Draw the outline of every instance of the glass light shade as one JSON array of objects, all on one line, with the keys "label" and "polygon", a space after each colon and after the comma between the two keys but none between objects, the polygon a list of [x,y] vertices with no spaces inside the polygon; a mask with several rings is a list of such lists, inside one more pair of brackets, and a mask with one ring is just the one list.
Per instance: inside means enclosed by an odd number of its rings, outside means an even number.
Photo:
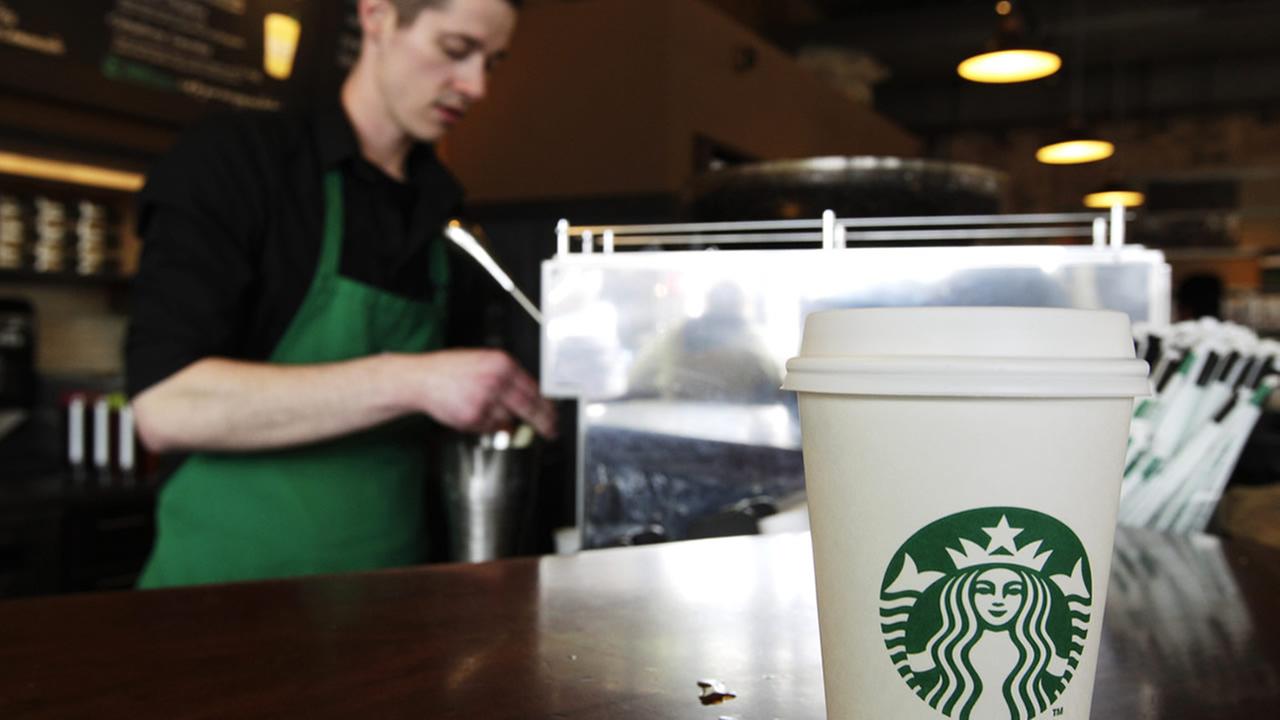
[{"label": "glass light shade", "polygon": [[1125,207],[1137,207],[1143,205],[1145,201],[1145,195],[1141,192],[1130,190],[1106,190],[1087,194],[1084,198],[1084,206],[1092,208],[1108,208],[1118,205]]},{"label": "glass light shade", "polygon": [[1060,69],[1062,64],[1061,58],[1057,54],[1043,50],[1025,49],[1008,49],[976,55],[961,62],[956,69],[959,75],[967,80],[984,83],[1014,83],[1035,80],[1052,75]]},{"label": "glass light shade", "polygon": [[264,69],[269,76],[282,80],[289,78],[292,71],[302,25],[296,18],[280,13],[269,13],[264,19]]},{"label": "glass light shade", "polygon": [[1076,164],[1093,162],[1105,159],[1114,154],[1115,147],[1111,142],[1095,139],[1076,139],[1046,145],[1038,149],[1036,153],[1036,159],[1042,163],[1051,164]]}]

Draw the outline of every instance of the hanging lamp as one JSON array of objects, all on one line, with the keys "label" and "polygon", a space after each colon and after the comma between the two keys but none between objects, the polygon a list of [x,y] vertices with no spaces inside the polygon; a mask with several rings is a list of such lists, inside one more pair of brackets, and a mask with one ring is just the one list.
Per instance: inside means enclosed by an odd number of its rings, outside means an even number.
[{"label": "hanging lamp", "polygon": [[1072,127],[1041,147],[1036,152],[1036,159],[1041,163],[1058,165],[1081,164],[1099,161],[1111,157],[1116,149],[1112,142],[1095,136],[1076,127]]},{"label": "hanging lamp", "polygon": [[[1036,152],[1036,159],[1042,163],[1054,165],[1070,165],[1097,162],[1111,157],[1115,151],[1114,144],[1085,129],[1084,74],[1084,47],[1079,31],[1076,32],[1072,54],[1073,65],[1070,89],[1070,119],[1065,129],[1042,146]],[[1075,3],[1077,18],[1082,14],[1079,0]]]},{"label": "hanging lamp", "polygon": [[1085,195],[1083,201],[1085,206],[1091,208],[1110,208],[1117,205],[1127,208],[1142,206],[1145,202],[1145,194],[1131,184],[1117,181],[1107,183],[1092,192]]},{"label": "hanging lamp", "polygon": [[959,63],[956,70],[962,78],[975,82],[1001,84],[1024,82],[1043,78],[1055,74],[1061,67],[1062,61],[1060,56],[1028,41],[1025,30],[1025,19],[1010,0],[1001,0],[996,4],[997,22],[995,33],[987,44],[986,51],[970,57]]}]

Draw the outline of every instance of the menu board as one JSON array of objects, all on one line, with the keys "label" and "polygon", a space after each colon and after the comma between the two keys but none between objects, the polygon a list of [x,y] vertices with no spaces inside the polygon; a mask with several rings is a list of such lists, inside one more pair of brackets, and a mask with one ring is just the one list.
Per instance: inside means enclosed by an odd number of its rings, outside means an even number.
[{"label": "menu board", "polygon": [[316,93],[334,92],[359,51],[359,29],[355,14],[356,0],[305,1],[301,0],[77,0],[73,3],[44,0],[0,0],[0,68],[0,85],[15,90],[179,124],[213,106],[272,111]]}]

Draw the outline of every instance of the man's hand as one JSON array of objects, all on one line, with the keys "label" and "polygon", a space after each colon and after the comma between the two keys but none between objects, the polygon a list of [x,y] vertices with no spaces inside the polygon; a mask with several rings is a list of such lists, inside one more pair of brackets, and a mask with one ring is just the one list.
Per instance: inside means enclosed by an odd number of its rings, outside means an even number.
[{"label": "man's hand", "polygon": [[552,438],[556,436],[556,413],[552,403],[540,395],[537,383],[505,352],[486,349],[457,349],[414,355],[396,356],[404,369],[403,401],[447,426],[465,432],[489,432],[510,427],[518,421],[528,422],[541,436]]}]

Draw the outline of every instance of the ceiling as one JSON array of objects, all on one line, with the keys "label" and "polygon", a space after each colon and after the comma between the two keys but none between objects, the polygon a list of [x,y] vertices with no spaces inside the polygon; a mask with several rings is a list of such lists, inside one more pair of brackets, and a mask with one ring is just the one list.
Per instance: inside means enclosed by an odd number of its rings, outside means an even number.
[{"label": "ceiling", "polygon": [[1242,110],[1280,116],[1280,0],[1030,0],[1020,3],[1039,42],[1063,55],[1064,70],[1047,80],[1008,86],[984,86],[960,80],[953,69],[960,60],[982,48],[995,26],[994,0],[711,0],[783,48],[796,52],[815,47],[836,47],[873,56],[888,69],[889,77],[874,88],[877,108],[924,136],[960,129],[1001,129],[1062,124],[1072,114],[1092,122]]}]

